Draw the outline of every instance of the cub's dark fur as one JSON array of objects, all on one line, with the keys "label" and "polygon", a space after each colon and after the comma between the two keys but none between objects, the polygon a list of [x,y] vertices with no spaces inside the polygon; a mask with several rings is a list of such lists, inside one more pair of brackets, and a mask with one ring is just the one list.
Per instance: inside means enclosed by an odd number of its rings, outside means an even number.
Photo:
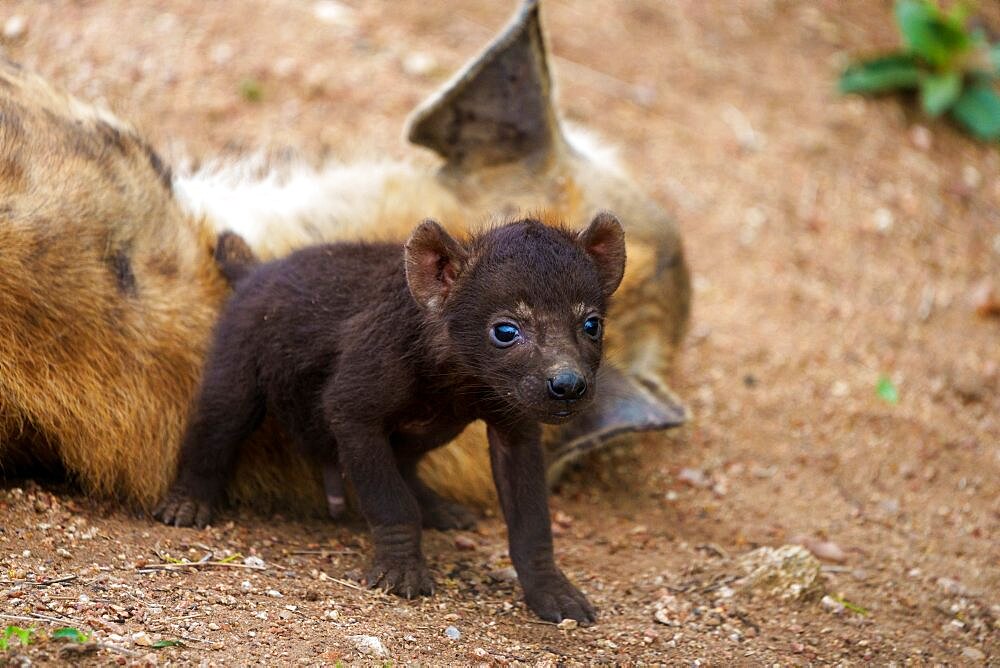
[{"label": "cub's dark fur", "polygon": [[624,273],[625,251],[623,229],[615,216],[602,212],[580,234],[529,219],[495,227],[461,244],[433,220],[419,225],[405,245],[345,243],[307,248],[279,261],[252,267],[252,259],[232,263],[246,270],[218,323],[199,397],[185,434],[177,482],[156,514],[169,525],[207,524],[232,472],[241,443],[271,412],[299,444],[334,473],[338,465],[355,489],[359,508],[372,529],[375,553],[367,575],[368,583],[408,597],[432,593],[433,585],[421,551],[421,524],[447,529],[472,522],[467,511],[435,495],[415,475],[423,454],[452,440],[471,420],[485,419],[495,483],[509,530],[510,552],[529,606],[544,619],[594,621],[594,609],[554,564],[541,448],[539,423],[565,422],[591,402],[602,349],[602,317]]}]

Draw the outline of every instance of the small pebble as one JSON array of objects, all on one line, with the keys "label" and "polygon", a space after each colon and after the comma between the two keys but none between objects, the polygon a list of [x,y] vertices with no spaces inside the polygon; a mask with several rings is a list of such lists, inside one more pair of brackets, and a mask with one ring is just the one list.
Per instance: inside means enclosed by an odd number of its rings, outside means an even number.
[{"label": "small pebble", "polygon": [[380,640],[376,636],[362,635],[355,635],[347,637],[354,643],[356,650],[365,655],[383,657],[387,657],[389,653]]},{"label": "small pebble", "polygon": [[882,206],[873,213],[873,220],[876,231],[882,234],[886,234],[891,231],[894,224],[894,216],[891,210]]},{"label": "small pebble", "polygon": [[965,165],[962,170],[962,180],[964,185],[971,189],[976,189],[982,184],[982,176],[978,169],[972,165]]},{"label": "small pebble", "polygon": [[910,132],[910,138],[915,147],[921,150],[926,151],[932,147],[933,141],[933,137],[930,131],[927,127],[920,125],[914,125]]},{"label": "small pebble", "polygon": [[141,631],[132,634],[131,639],[134,644],[139,646],[148,647],[152,646],[154,642],[145,631]]},{"label": "small pebble", "polygon": [[1000,316],[1000,292],[997,291],[992,281],[988,277],[975,285],[970,292],[969,300],[977,315],[981,317]]},{"label": "small pebble", "polygon": [[254,556],[248,556],[243,559],[244,565],[256,568],[264,568],[266,565],[264,561],[260,557]]},{"label": "small pebble", "polygon": [[266,593],[268,597],[278,598],[284,596],[277,590],[273,589],[269,589]]},{"label": "small pebble", "polygon": [[844,563],[847,559],[846,553],[835,543],[831,541],[825,541],[809,537],[802,537],[794,541],[804,547],[816,557],[825,561],[836,563]]},{"label": "small pebble", "polygon": [[678,479],[693,487],[700,488],[707,488],[711,486],[712,482],[706,473],[702,469],[690,468],[681,468],[678,474]]},{"label": "small pebble", "polygon": [[457,535],[454,540],[455,547],[460,550],[467,551],[475,550],[478,546],[474,540],[464,535]]},{"label": "small pebble", "polygon": [[965,647],[962,651],[962,655],[966,658],[975,661],[984,661],[986,658],[986,654],[977,648],[971,647]]},{"label": "small pebble", "polygon": [[959,582],[951,578],[942,577],[937,579],[936,583],[940,589],[950,594],[963,596],[967,596],[971,593]]},{"label": "small pebble", "polygon": [[27,20],[24,16],[18,15],[13,15],[4,22],[3,29],[3,36],[5,40],[13,41],[19,39],[24,36],[27,30]]},{"label": "small pebble", "polygon": [[321,0],[314,3],[313,8],[314,17],[321,22],[331,25],[346,26],[351,26],[354,21],[353,12],[354,10],[343,3],[332,0]]},{"label": "small pebble", "polygon": [[414,52],[407,55],[402,62],[403,70],[408,74],[412,76],[425,77],[433,73],[437,68],[437,61],[432,55],[425,52]]},{"label": "small pebble", "polygon": [[248,592],[252,591],[253,587],[253,586],[249,580],[244,580],[241,584],[241,590],[244,592]]},{"label": "small pebble", "polygon": [[454,640],[459,640],[461,636],[461,632],[454,626],[448,626],[444,631],[444,633],[449,639]]},{"label": "small pebble", "polygon": [[513,567],[505,567],[507,568],[497,569],[492,571],[488,574],[491,579],[498,582],[513,582],[517,581],[517,573]]},{"label": "small pebble", "polygon": [[826,595],[821,600],[821,606],[826,610],[834,614],[839,615],[843,613],[845,609],[845,606],[828,595]]},{"label": "small pebble", "polygon": [[562,630],[575,630],[578,626],[578,621],[574,619],[570,618],[566,618],[561,621],[557,624],[557,627]]}]

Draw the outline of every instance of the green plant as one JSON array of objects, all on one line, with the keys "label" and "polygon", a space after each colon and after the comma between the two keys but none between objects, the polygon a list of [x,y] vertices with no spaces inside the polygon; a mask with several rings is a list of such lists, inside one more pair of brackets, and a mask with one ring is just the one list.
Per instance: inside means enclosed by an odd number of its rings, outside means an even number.
[{"label": "green plant", "polygon": [[251,78],[245,78],[240,84],[240,94],[246,101],[254,103],[262,101],[263,96],[263,89],[261,83],[255,79]]},{"label": "green plant", "polygon": [[883,374],[879,379],[876,388],[876,393],[878,397],[890,404],[895,404],[899,402],[899,395],[898,390],[890,378]]},{"label": "green plant", "polygon": [[1000,43],[990,45],[982,30],[968,28],[970,3],[958,1],[945,11],[936,0],[896,0],[895,17],[903,42],[904,49],[850,65],[840,79],[840,92],[871,95],[903,90],[917,90],[925,113],[935,117],[947,114],[973,136],[986,141],[1000,141],[1000,98],[995,87],[995,81],[1000,78]]},{"label": "green plant", "polygon": [[26,646],[30,643],[35,632],[34,628],[28,629],[13,625],[8,625],[0,635],[0,651],[5,651],[10,647],[12,639],[15,639],[22,645]]},{"label": "green plant", "polygon": [[53,639],[62,639],[78,643],[85,643],[90,640],[91,635],[74,627],[62,627],[53,631],[49,637]]}]

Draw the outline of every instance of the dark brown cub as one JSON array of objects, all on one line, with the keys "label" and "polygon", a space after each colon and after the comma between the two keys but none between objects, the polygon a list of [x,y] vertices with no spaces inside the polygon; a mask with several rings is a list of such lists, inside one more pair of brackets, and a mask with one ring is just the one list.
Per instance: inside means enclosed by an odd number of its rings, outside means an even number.
[{"label": "dark brown cub", "polygon": [[167,524],[204,526],[223,494],[241,444],[269,411],[299,443],[330,471],[339,465],[356,490],[359,507],[373,533],[375,553],[367,575],[368,583],[407,597],[432,593],[433,584],[421,551],[421,524],[454,526],[464,517],[420,482],[415,471],[421,456],[451,440],[474,419],[486,421],[495,483],[509,531],[510,553],[530,608],[545,619],[593,622],[595,610],[554,564],[538,423],[567,421],[592,401],[602,349],[603,319],[609,298],[622,279],[625,261],[624,231],[615,216],[602,212],[580,234],[527,219],[491,228],[462,244],[433,220],[419,225],[403,248],[389,244],[336,244],[312,247],[258,267],[242,278],[218,323],[199,397],[183,443],[177,481],[156,515]]}]

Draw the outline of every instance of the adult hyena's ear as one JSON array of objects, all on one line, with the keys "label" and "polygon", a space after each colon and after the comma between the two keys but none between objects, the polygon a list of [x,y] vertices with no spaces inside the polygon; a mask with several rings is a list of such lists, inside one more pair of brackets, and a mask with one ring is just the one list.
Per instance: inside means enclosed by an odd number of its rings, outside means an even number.
[{"label": "adult hyena's ear", "polygon": [[438,93],[415,110],[408,124],[408,138],[412,142],[432,149],[447,160],[446,168],[466,170],[535,158],[542,162],[563,140],[552,102],[551,80],[539,16],[538,0],[526,0],[515,17],[483,53],[473,60]]},{"label": "adult hyena's ear", "polygon": [[626,256],[624,229],[616,216],[609,212],[603,211],[598,213],[588,226],[578,234],[578,241],[597,266],[605,295],[610,296],[618,287],[624,275]]},{"label": "adult hyena's ear", "polygon": [[406,278],[410,292],[418,304],[431,311],[439,310],[450,292],[454,283],[466,266],[468,254],[466,250],[436,221],[427,219],[416,228],[405,245],[404,253]]}]

